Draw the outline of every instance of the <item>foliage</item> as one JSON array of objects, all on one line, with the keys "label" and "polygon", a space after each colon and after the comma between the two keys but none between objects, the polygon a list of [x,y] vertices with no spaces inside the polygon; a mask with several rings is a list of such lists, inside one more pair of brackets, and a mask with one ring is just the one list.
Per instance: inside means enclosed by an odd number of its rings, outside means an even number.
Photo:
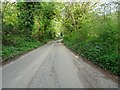
[{"label": "foliage", "polygon": [[51,23],[55,16],[55,8],[54,3],[34,2],[18,2],[14,3],[10,2],[2,2],[2,26],[3,24],[2,33],[3,33],[2,42],[3,46],[2,53],[3,60],[5,60],[9,58],[13,57],[20,54],[33,49],[39,46],[40,46],[50,40],[54,38],[55,37],[53,28]]},{"label": "foliage", "polygon": [[67,46],[81,55],[87,58],[93,62],[106,69],[118,75],[120,74],[120,71],[118,67],[119,66],[120,54],[120,37],[119,33],[120,33],[119,27],[120,29],[119,23],[120,21],[119,2],[114,2],[99,4],[101,3],[79,2],[73,2],[69,3],[69,2],[64,3],[46,2],[18,2],[14,3],[8,2],[2,2],[2,31],[3,35],[2,40],[3,47],[2,54],[3,60],[5,60],[33,49],[47,42],[52,39],[53,39],[57,36],[63,36],[64,40],[64,42]]},{"label": "foliage", "polygon": [[[118,51],[119,47],[117,46],[120,45],[119,38],[120,38],[118,34],[119,34],[118,23],[118,13],[114,11],[115,12],[111,12],[105,15],[100,15],[100,10],[101,12],[104,11],[100,9],[97,10],[97,8],[96,4],[92,5],[89,3],[82,3],[81,5],[77,3],[73,4],[69,4],[66,8],[65,11],[65,18],[63,18],[64,24],[63,22],[64,29],[65,27],[64,36],[64,42],[68,47],[77,52],[81,55],[85,57],[102,67],[118,75],[120,74],[119,66],[120,54]],[[71,24],[71,22],[76,22],[75,24]],[[103,4],[102,6],[106,5],[107,4]],[[111,6],[108,5],[110,9]],[[67,11],[71,11],[72,12],[67,13],[69,12]],[[92,10],[95,9],[96,7],[96,10]],[[74,18],[69,18],[70,17],[72,17]],[[116,5],[117,4],[113,5],[116,6]],[[98,10],[99,10],[99,12],[98,14]],[[105,13],[105,12],[106,11],[102,12]],[[68,18],[68,14],[69,14],[69,16]],[[112,2],[111,4],[113,4]]]},{"label": "foliage", "polygon": [[16,47],[11,45],[12,46],[3,46],[2,49],[2,56],[3,60],[7,60],[12,58],[23,53],[24,51],[24,53],[34,49],[42,45],[39,41],[32,41],[28,42],[30,41],[21,40],[20,42],[19,40],[19,45],[17,46]]}]

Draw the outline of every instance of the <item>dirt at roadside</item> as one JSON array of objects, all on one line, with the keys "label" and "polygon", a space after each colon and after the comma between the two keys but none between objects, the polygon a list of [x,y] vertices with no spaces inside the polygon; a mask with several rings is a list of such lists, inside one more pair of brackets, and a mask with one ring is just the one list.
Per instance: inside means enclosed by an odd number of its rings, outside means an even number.
[{"label": "dirt at roadside", "polygon": [[[70,49],[67,49],[74,53],[78,58],[79,56],[79,59],[83,61],[94,68],[95,68],[99,71],[106,76],[106,78],[110,79],[115,82],[118,83],[118,87],[120,88],[120,77],[116,75],[115,75],[109,71],[106,70],[97,65],[84,57],[81,56],[74,51]],[[63,42],[62,44],[67,48],[64,44]]]}]

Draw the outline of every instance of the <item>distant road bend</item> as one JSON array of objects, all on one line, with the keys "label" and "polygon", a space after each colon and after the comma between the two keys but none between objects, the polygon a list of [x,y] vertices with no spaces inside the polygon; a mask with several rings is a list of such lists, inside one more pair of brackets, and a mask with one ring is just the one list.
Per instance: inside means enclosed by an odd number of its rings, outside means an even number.
[{"label": "distant road bend", "polygon": [[2,84],[3,88],[117,88],[118,86],[118,84],[110,79],[108,79],[106,75],[100,72],[100,71],[93,67],[89,65],[76,56],[71,52],[59,41],[52,41],[45,45],[22,56],[16,60],[4,66],[3,65],[2,72],[2,80],[3,78]]}]

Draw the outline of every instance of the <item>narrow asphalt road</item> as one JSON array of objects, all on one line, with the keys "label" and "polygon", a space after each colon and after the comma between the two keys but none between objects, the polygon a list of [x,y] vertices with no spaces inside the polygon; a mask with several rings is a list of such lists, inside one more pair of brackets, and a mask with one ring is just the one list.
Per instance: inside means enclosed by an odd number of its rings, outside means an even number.
[{"label": "narrow asphalt road", "polygon": [[22,56],[13,62],[2,67],[2,87],[5,88],[117,88],[118,86],[118,84],[107,78],[107,76],[102,73],[95,68],[82,61],[81,59],[76,56],[71,52],[63,45],[59,42],[53,41],[54,42],[49,42],[49,43],[29,53]]}]

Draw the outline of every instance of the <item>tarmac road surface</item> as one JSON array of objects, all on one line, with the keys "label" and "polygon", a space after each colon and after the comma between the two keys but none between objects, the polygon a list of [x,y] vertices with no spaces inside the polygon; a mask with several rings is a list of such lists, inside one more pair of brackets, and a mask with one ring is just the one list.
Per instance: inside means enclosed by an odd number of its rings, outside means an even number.
[{"label": "tarmac road surface", "polygon": [[110,79],[104,74],[99,71],[95,68],[89,65],[75,55],[63,45],[62,44],[60,41],[52,41],[45,45],[22,56],[14,61],[2,67],[2,87],[5,88],[117,88],[118,86],[118,84]]}]

